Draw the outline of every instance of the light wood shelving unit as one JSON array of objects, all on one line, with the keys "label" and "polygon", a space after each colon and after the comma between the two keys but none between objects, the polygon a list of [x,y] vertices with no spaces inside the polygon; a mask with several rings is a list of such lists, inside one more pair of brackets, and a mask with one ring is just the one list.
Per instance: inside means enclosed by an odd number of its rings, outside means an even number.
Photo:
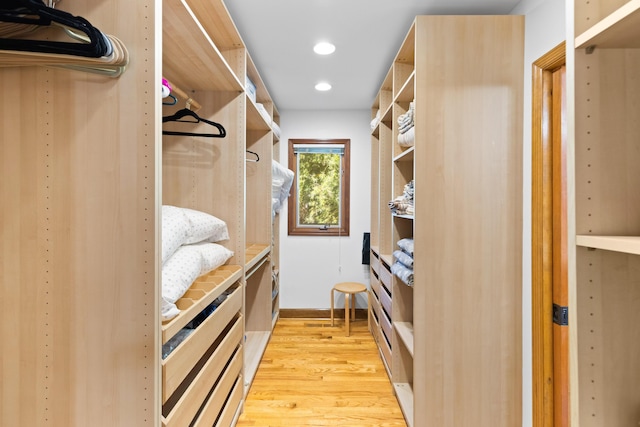
[{"label": "light wood shelving unit", "polygon": [[585,1],[570,0],[569,26],[568,47],[574,49],[568,57],[567,89],[570,95],[569,116],[574,121],[569,123],[569,239],[570,245],[569,268],[569,299],[571,425],[585,427],[619,427],[639,424],[640,389],[637,384],[640,373],[640,337],[635,326],[640,320],[640,195],[637,190],[640,180],[638,165],[640,158],[639,141],[640,83],[637,77],[640,72],[640,1],[608,0]]},{"label": "light wood shelving unit", "polygon": [[[271,162],[276,139],[271,124],[279,122],[279,114],[222,0],[144,0],[134,3],[117,0],[96,3],[82,0],[58,6],[122,40],[132,58],[125,72],[117,78],[69,70],[41,67],[0,68],[0,85],[6,96],[0,104],[0,174],[0,227],[2,237],[0,278],[2,300],[9,307],[3,313],[2,339],[4,354],[1,368],[0,425],[182,426],[187,425],[227,427],[234,424],[277,317],[277,298],[272,298],[272,272],[277,266],[277,246],[271,218]],[[182,313],[167,323],[160,320],[161,271],[161,205],[175,205],[210,213],[227,222],[230,239],[221,243],[235,253],[227,264],[199,278],[177,304]],[[200,116],[224,125],[227,137],[210,139],[181,136],[163,136],[161,118],[191,104]],[[224,292],[228,297],[164,360],[160,348]],[[163,76],[177,88],[178,104],[163,107],[159,88]],[[245,88],[246,75],[256,84],[256,100],[251,100]],[[246,149],[259,154],[260,162],[248,162]],[[194,125],[193,132],[205,129]]]},{"label": "light wood shelving unit", "polygon": [[[372,131],[372,140],[371,326],[408,426],[446,425],[451,426],[513,426],[521,423],[521,276],[521,158],[524,21],[520,16],[417,16],[403,42],[372,107],[372,116],[381,118]],[[414,238],[414,285],[410,287],[389,272],[398,239]],[[398,144],[398,118],[407,111],[412,100],[415,104],[415,146],[406,149]],[[402,194],[405,185],[415,179],[415,215],[392,215],[387,203]]]}]

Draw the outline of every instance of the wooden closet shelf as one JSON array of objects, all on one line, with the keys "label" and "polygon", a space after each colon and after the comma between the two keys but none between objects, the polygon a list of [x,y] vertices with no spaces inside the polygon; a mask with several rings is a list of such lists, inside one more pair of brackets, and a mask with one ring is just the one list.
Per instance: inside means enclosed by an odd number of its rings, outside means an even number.
[{"label": "wooden closet shelf", "polygon": [[393,383],[396,394],[396,396],[406,420],[409,427],[413,427],[413,390],[411,384],[407,383]]},{"label": "wooden closet shelf", "polygon": [[412,102],[415,97],[415,87],[414,83],[415,79],[415,70],[413,70],[405,82],[400,89],[398,94],[395,99],[396,104],[401,102],[405,103]]},{"label": "wooden closet shelf", "polygon": [[414,147],[409,147],[402,152],[393,159],[394,162],[413,162],[414,158],[414,151],[415,153]]},{"label": "wooden closet shelf", "polygon": [[576,48],[585,48],[591,46],[595,46],[599,48],[640,48],[640,0],[633,0],[628,2],[583,33],[577,36],[575,40]]},{"label": "wooden closet shelf", "polygon": [[414,335],[413,324],[410,322],[394,322],[393,325],[394,328],[409,352],[412,357],[414,353]]},{"label": "wooden closet shelf", "polygon": [[632,236],[605,236],[583,235],[576,236],[576,246],[626,253],[631,254],[640,255],[640,237]]},{"label": "wooden closet shelf", "polygon": [[251,244],[246,247],[245,256],[245,269],[249,270],[253,267],[262,259],[270,253],[270,246],[263,244]]},{"label": "wooden closet shelf", "polygon": [[165,10],[163,14],[163,74],[169,79],[184,90],[198,90],[243,91],[243,86],[213,41],[188,6],[180,0],[166,0],[162,3]]},{"label": "wooden closet shelf", "polygon": [[242,267],[235,265],[224,265],[201,277],[196,280],[185,294],[176,304],[181,311],[179,315],[172,319],[162,325],[162,342],[165,343],[179,331],[197,315],[242,276]]}]

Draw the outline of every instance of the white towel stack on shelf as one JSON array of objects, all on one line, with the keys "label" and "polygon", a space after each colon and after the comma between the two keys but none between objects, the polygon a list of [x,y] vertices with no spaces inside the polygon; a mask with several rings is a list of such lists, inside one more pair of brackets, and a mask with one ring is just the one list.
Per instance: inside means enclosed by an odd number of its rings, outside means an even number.
[{"label": "white towel stack on shelf", "polygon": [[377,110],[376,113],[375,117],[371,120],[370,125],[372,131],[374,130],[379,123],[380,121],[380,110]]},{"label": "white towel stack on shelf", "polygon": [[398,117],[398,145],[405,147],[413,147],[415,139],[414,122],[414,102],[412,101],[409,106],[409,108],[406,113],[403,114]]},{"label": "white towel stack on shelf", "polygon": [[402,195],[397,197],[393,200],[388,203],[388,205],[392,213],[396,215],[414,215],[414,179],[404,186],[403,193]]},{"label": "white towel stack on shelf", "polygon": [[391,265],[391,272],[406,284],[409,286],[413,286],[414,282],[413,271],[413,239],[409,238],[405,238],[398,241],[397,245],[401,249],[394,251],[393,255],[396,261]]}]

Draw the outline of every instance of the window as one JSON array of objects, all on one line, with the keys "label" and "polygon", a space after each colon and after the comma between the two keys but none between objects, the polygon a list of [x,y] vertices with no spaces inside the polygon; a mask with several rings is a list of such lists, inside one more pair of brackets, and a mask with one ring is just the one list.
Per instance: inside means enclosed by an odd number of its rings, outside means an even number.
[{"label": "window", "polygon": [[289,167],[295,174],[288,204],[288,235],[323,236],[349,236],[349,199],[350,139],[322,140],[290,139],[289,144]]}]

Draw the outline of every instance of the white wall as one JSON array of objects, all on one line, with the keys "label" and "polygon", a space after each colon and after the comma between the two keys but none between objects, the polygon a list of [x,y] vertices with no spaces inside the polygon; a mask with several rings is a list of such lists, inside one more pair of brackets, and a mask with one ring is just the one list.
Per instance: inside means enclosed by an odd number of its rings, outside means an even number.
[{"label": "white wall", "polygon": [[[289,139],[325,139],[329,138],[350,139],[351,160],[350,183],[350,237],[327,237],[287,236],[287,205],[282,207],[280,218],[280,308],[311,308],[326,309],[330,307],[330,291],[335,283],[347,281],[355,281],[369,285],[369,271],[367,265],[362,265],[362,248],[363,232],[370,232],[370,177],[371,133],[370,126],[371,114],[369,110],[319,111],[280,111],[280,126],[282,130],[280,146],[280,163],[287,165]],[[357,307],[366,307],[366,297],[361,293],[356,300]],[[336,307],[342,307],[345,301],[342,295],[336,301]]]},{"label": "white wall", "polygon": [[532,63],[565,40],[565,2],[560,0],[522,0],[511,13],[525,15],[525,54],[523,140],[523,293],[522,311],[523,315],[523,352],[523,427],[530,427],[532,423],[532,372],[531,297],[531,159],[531,98],[532,76],[531,71]]}]

